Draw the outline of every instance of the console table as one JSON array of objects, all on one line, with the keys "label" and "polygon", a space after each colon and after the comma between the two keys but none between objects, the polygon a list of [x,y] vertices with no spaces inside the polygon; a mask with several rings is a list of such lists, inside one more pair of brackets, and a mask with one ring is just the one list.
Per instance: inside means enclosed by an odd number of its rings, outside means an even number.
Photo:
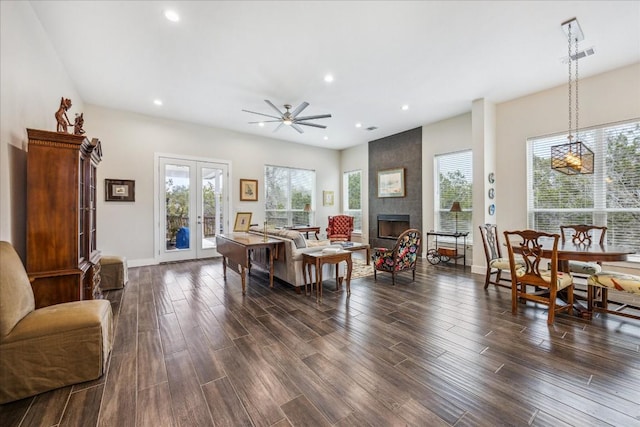
[{"label": "console table", "polygon": [[[457,267],[458,259],[463,259],[463,266],[466,266],[466,239],[469,233],[470,232],[455,232],[433,231],[433,230],[426,233],[427,237],[427,258],[430,263],[435,265],[441,262],[446,262],[452,259],[455,260],[455,264]],[[455,243],[454,248],[438,248],[438,237],[447,237],[455,239]],[[434,248],[429,249],[429,241],[431,236],[434,236]],[[461,255],[458,250],[459,244],[458,240],[462,238],[462,253]]]},{"label": "console table", "polygon": [[309,232],[314,232],[316,240],[319,240],[319,237],[320,227],[314,226],[289,226],[284,228],[297,231],[301,233],[306,233],[306,237],[308,240],[309,236]]},{"label": "console table", "polygon": [[245,294],[246,284],[246,269],[250,269],[251,265],[250,251],[262,247],[266,247],[269,254],[269,272],[270,288],[273,288],[273,273],[274,271],[273,262],[278,256],[278,246],[285,244],[282,240],[265,237],[261,235],[240,232],[238,233],[231,233],[226,235],[220,234],[216,236],[217,252],[223,256],[223,276],[226,280],[226,272],[227,262],[238,265],[242,283],[242,293]]}]

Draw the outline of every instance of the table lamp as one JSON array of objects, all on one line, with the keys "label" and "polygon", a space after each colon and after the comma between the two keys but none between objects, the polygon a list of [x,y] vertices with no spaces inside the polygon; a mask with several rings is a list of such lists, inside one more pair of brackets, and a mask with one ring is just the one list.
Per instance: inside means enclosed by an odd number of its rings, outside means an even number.
[{"label": "table lamp", "polygon": [[308,203],[306,203],[303,209],[303,211],[307,213],[307,226],[310,226],[310,213],[312,212],[311,205]]},{"label": "table lamp", "polygon": [[458,213],[463,211],[462,210],[460,204],[458,201],[454,201],[450,209],[450,212],[455,212],[455,233],[458,233],[457,226],[458,228]]}]

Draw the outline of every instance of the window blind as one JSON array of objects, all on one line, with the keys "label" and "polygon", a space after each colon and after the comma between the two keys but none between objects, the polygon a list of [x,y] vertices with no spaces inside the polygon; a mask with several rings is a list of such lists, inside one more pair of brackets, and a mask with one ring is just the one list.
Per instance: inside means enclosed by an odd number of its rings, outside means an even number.
[{"label": "window blind", "polygon": [[314,207],[313,199],[315,184],[315,171],[311,170],[265,165],[265,210],[268,226],[279,227],[308,224],[312,222],[311,213],[304,212],[304,207],[307,203]]},{"label": "window blind", "polygon": [[[462,211],[457,214],[457,232],[472,232],[472,151],[467,150],[458,152],[444,154],[435,156],[435,180],[436,184],[435,199],[435,226],[438,231],[449,231],[454,232],[456,228],[456,214],[450,211],[452,204],[456,201],[460,203]],[[471,237],[474,233],[470,233],[468,240],[471,244]]]},{"label": "window blind", "polygon": [[551,146],[568,142],[566,133],[549,136],[531,138],[527,140],[527,180],[528,228],[557,233],[561,224],[590,224],[608,227],[606,235],[608,245],[625,246],[640,252],[640,121],[636,119],[632,121],[601,126],[586,129],[579,131],[579,140],[586,144],[594,153],[594,173],[586,175],[566,175],[551,169]]},{"label": "window blind", "polygon": [[361,170],[343,172],[343,213],[354,217],[354,232],[358,233],[362,231],[362,220],[361,197]]}]

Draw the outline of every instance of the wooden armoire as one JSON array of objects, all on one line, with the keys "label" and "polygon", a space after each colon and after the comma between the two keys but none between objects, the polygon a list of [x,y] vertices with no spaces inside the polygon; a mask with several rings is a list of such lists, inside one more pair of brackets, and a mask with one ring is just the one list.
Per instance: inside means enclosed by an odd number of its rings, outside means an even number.
[{"label": "wooden armoire", "polygon": [[96,198],[97,168],[102,156],[100,140],[96,139],[89,140],[86,136],[40,130],[27,129],[29,140],[27,162],[27,243],[26,266],[34,293],[36,308],[67,302],[101,297],[99,285],[100,279],[100,255],[96,243]]}]

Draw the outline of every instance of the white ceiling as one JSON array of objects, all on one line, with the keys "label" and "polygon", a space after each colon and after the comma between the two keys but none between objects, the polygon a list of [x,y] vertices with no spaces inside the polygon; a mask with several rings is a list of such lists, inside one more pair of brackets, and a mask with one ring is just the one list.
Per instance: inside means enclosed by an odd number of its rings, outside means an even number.
[{"label": "white ceiling", "polygon": [[[566,83],[569,71],[561,59],[567,55],[567,42],[560,23],[576,16],[586,37],[580,48],[594,46],[596,54],[580,61],[580,76],[585,77],[640,61],[640,1],[221,1],[32,1],[32,6],[85,103],[228,129],[305,144],[342,149],[470,111],[471,101],[482,97],[497,103]],[[268,124],[263,128],[246,123],[260,117],[240,111],[244,109],[272,114],[264,99],[270,99],[275,105],[310,103],[303,115],[332,114],[332,118],[315,121],[328,126],[326,130],[306,127],[303,135],[286,126],[273,134],[276,124]],[[169,7],[177,11],[182,19],[177,23],[168,22],[162,13]],[[336,76],[330,85],[322,79],[327,72]],[[161,108],[152,103],[157,97],[165,102]],[[373,132],[364,129],[371,126],[379,127]],[[411,107],[402,112],[403,103]]]}]

